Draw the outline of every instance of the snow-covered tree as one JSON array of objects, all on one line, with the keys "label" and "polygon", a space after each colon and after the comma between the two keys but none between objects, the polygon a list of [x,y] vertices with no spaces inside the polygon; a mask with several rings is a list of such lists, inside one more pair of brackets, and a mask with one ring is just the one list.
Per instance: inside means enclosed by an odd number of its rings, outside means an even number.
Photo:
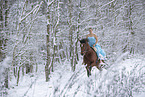
[{"label": "snow-covered tree", "polygon": [[[11,7],[9,15],[9,21],[8,25],[9,29],[9,35],[8,37],[9,39],[7,43],[7,55],[11,57],[12,57],[12,61],[11,65],[13,70],[14,75],[17,79],[17,84],[18,84],[20,76],[20,72],[22,69],[24,75],[25,72],[26,73],[33,72],[33,67],[35,64],[37,69],[37,67],[38,59],[42,59],[40,58],[46,55],[41,55],[40,49],[43,47],[45,39],[44,37],[45,35],[46,27],[44,26],[42,26],[46,24],[45,16],[40,13],[39,12],[42,2],[30,3],[30,2],[26,0],[25,2],[21,1],[18,1]],[[26,69],[26,71],[23,70]]]}]

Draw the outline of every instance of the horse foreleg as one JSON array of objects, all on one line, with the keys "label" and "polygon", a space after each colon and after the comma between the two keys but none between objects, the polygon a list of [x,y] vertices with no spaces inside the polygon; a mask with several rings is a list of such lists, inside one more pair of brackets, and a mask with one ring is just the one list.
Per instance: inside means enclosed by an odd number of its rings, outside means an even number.
[{"label": "horse foreleg", "polygon": [[90,74],[89,71],[89,70],[86,66],[87,74],[88,78]]},{"label": "horse foreleg", "polygon": [[90,74],[91,75],[92,66],[89,66]]},{"label": "horse foreleg", "polygon": [[84,58],[85,59],[83,56],[83,60],[82,65],[86,65]]},{"label": "horse foreleg", "polygon": [[92,67],[90,66],[86,66],[87,74],[88,78],[91,74],[91,71]]}]

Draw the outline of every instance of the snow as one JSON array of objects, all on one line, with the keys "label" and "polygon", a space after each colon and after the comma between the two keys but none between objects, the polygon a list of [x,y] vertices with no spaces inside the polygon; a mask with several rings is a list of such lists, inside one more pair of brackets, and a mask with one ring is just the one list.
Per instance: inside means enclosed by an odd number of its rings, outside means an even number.
[{"label": "snow", "polygon": [[144,82],[145,78],[144,73],[145,75],[145,69],[144,65],[145,61],[144,60],[145,58],[136,56],[135,58],[133,57],[124,60],[118,61],[118,63],[111,65],[107,70],[105,69],[101,72],[97,69],[94,66],[92,69],[92,73],[91,77],[88,78],[86,73],[85,66],[81,64],[83,60],[80,60],[76,67],[76,71],[74,72],[71,71],[71,67],[69,62],[67,61],[66,60],[63,64],[57,63],[55,65],[54,72],[51,73],[50,81],[49,82],[45,82],[45,77],[44,66],[39,64],[39,68],[41,67],[37,73],[33,74],[29,74],[20,78],[20,81],[19,86],[15,86],[15,79],[13,78],[10,83],[11,87],[8,92],[8,97],[92,97],[96,96],[98,97],[103,96],[107,96],[112,97],[116,94],[116,97],[127,96],[131,93],[130,95],[133,95],[133,97],[144,97],[145,93],[143,91],[145,88]]},{"label": "snow", "polygon": [[145,93],[140,93],[142,94],[135,95],[135,97],[145,97]]}]

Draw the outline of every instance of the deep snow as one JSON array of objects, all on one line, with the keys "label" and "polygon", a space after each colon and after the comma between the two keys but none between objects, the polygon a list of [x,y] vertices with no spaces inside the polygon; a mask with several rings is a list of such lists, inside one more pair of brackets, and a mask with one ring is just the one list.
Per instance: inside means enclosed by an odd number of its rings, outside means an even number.
[{"label": "deep snow", "polygon": [[20,81],[19,86],[16,86],[16,79],[12,78],[10,85],[11,85],[9,90],[8,91],[8,97],[127,97],[131,96],[136,97],[144,97],[145,95],[145,59],[143,56],[135,55],[137,56],[128,57],[123,60],[122,58],[112,64],[111,65],[107,70],[103,69],[102,73],[96,68],[95,67],[92,69],[92,73],[91,77],[88,78],[86,73],[85,66],[80,64],[82,63],[82,59],[80,59],[80,60],[76,67],[76,71],[74,72],[71,71],[71,67],[69,62],[67,61],[61,64],[60,63],[56,63],[55,65],[54,72],[51,73],[51,77],[49,82],[45,82],[45,80],[44,65],[39,65],[39,70],[37,73],[31,74],[26,75],[20,78]]}]

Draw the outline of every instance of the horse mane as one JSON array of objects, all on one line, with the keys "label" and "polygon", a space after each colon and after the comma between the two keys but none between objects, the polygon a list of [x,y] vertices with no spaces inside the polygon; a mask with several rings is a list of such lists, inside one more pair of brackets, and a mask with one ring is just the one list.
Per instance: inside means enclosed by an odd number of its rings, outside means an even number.
[{"label": "horse mane", "polygon": [[89,42],[90,41],[86,38],[82,39],[80,41],[81,45],[83,43]]},{"label": "horse mane", "polygon": [[[80,40],[81,45],[83,43],[85,43],[86,45],[86,42],[89,42],[89,39],[88,38],[84,38]],[[88,43],[87,45],[96,53],[97,56],[97,54],[95,50],[91,47],[90,47]]]}]

